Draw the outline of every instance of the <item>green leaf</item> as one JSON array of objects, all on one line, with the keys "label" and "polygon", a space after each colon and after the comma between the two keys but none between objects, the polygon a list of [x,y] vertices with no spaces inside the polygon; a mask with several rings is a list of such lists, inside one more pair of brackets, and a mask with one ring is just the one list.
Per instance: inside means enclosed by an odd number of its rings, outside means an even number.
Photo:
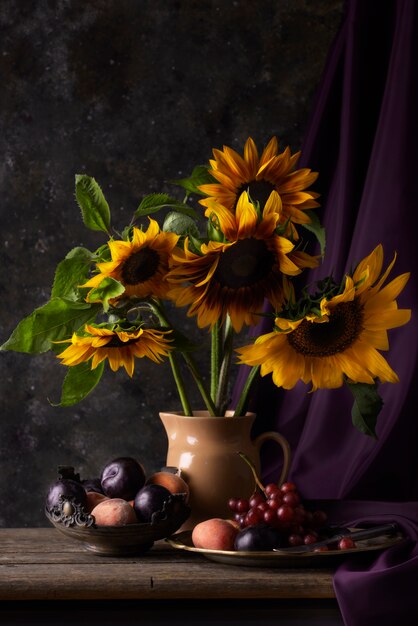
[{"label": "green leaf", "polygon": [[318,241],[320,245],[321,254],[325,254],[326,240],[326,235],[325,228],[321,224],[319,220],[318,216],[316,212],[312,210],[305,211],[306,215],[310,217],[311,222],[307,224],[300,224],[305,228],[314,234]]},{"label": "green leaf", "polygon": [[183,187],[188,193],[192,193],[203,196],[207,196],[197,187],[204,184],[212,184],[217,182],[212,176],[209,172],[208,166],[203,165],[199,165],[194,168],[192,173],[190,177],[182,179],[175,180],[169,181],[172,183],[179,186]]},{"label": "green leaf", "polygon": [[123,241],[131,241],[132,236],[133,226],[132,225],[128,225],[122,230],[121,237]]},{"label": "green leaf", "polygon": [[72,300],[76,300],[80,298],[82,293],[79,288],[79,285],[85,282],[88,278],[90,265],[94,255],[88,249],[81,247],[76,247],[69,252],[63,261],[59,263],[56,269],[51,295],[52,298],[59,297],[66,298]]},{"label": "green leaf", "polygon": [[34,311],[20,322],[10,337],[0,348],[2,350],[9,350],[27,353],[42,353],[51,349],[51,342],[69,338],[77,330],[85,324],[92,321],[102,307],[94,304],[82,303],[60,298],[53,298],[47,303]]},{"label": "green leaf", "polygon": [[56,404],[50,403],[54,406],[66,407],[74,405],[84,399],[96,386],[100,380],[104,370],[104,362],[100,363],[95,369],[91,369],[90,361],[78,365],[69,367],[63,383],[60,403]]},{"label": "green leaf", "polygon": [[174,211],[168,213],[164,221],[162,230],[166,232],[173,232],[179,235],[185,236],[192,235],[196,237],[200,236],[199,230],[194,220],[190,217],[181,213]]},{"label": "green leaf", "polygon": [[383,406],[383,401],[377,391],[377,384],[372,385],[364,383],[350,383],[346,381],[346,383],[353,395],[355,400],[352,409],[352,420],[355,427],[363,433],[376,439],[377,437],[375,430],[378,416]]},{"label": "green leaf", "polygon": [[202,245],[203,242],[198,238],[197,238],[190,234],[189,239],[189,247],[191,251],[195,253],[195,254],[202,255],[201,249]]},{"label": "green leaf", "polygon": [[190,216],[191,218],[198,219],[198,216],[192,208],[178,201],[167,194],[159,193],[160,194],[151,194],[144,197],[135,213],[135,218],[143,217],[159,211],[164,208],[171,208],[183,214]]},{"label": "green leaf", "polygon": [[207,224],[207,232],[209,240],[220,242],[224,242],[225,238],[224,234],[221,229],[219,220],[215,213],[212,213],[209,217]]},{"label": "green leaf", "polygon": [[109,234],[110,226],[110,209],[101,189],[95,179],[86,175],[76,175],[76,200],[81,210],[84,224],[92,230],[99,231],[103,231]]},{"label": "green leaf", "polygon": [[125,288],[123,284],[111,277],[105,277],[97,288],[93,288],[89,293],[89,302],[101,302],[103,307],[104,311],[107,312],[109,308],[109,300],[118,296],[125,292]]}]

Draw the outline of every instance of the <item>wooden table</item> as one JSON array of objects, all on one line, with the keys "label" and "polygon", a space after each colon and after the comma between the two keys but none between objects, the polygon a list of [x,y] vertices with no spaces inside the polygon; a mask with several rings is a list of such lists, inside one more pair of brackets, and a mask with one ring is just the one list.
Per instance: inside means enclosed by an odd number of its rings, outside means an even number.
[{"label": "wooden table", "polygon": [[332,584],[333,569],[280,569],[244,567],[219,564],[208,560],[200,555],[174,550],[164,541],[156,542],[151,550],[143,556],[118,558],[97,556],[84,550],[78,543],[70,540],[53,528],[21,529],[0,529],[0,624],[31,623],[55,624],[58,616],[61,624],[84,622],[87,614],[90,623],[111,624],[191,623],[212,624],[231,623],[238,609],[244,616],[246,624],[269,624],[285,615],[288,624],[342,624]]}]

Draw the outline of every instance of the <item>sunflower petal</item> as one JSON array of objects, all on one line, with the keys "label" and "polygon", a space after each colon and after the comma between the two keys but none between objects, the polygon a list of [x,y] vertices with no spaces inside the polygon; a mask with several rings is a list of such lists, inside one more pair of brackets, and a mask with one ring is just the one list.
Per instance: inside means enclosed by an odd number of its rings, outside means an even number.
[{"label": "sunflower petal", "polygon": [[249,137],[246,142],[244,146],[244,158],[247,164],[248,171],[249,175],[249,180],[255,179],[258,167],[259,157],[257,149],[255,143],[251,137]]},{"label": "sunflower petal", "polygon": [[274,157],[278,154],[278,142],[276,137],[272,137],[267,145],[263,151],[260,160],[260,166],[263,166]]},{"label": "sunflower petal", "polygon": [[254,234],[257,224],[257,214],[253,204],[249,200],[248,194],[245,190],[240,196],[236,208],[236,217],[238,225],[238,231],[237,235],[239,239],[250,237]]}]

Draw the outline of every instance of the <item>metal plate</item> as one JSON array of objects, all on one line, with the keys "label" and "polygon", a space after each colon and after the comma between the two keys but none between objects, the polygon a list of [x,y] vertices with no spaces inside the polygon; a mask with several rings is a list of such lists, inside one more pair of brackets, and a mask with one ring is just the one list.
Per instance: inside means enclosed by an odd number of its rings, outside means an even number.
[{"label": "metal plate", "polygon": [[329,550],[325,552],[309,552],[301,554],[285,554],[281,552],[263,551],[252,552],[248,551],[233,551],[211,550],[194,547],[191,539],[192,531],[186,531],[173,535],[165,540],[174,548],[189,551],[203,556],[210,560],[229,565],[241,566],[277,568],[302,567],[310,568],[317,567],[329,567],[340,562],[349,556],[383,550],[405,539],[401,534],[380,537],[357,542],[357,548],[342,550]]}]

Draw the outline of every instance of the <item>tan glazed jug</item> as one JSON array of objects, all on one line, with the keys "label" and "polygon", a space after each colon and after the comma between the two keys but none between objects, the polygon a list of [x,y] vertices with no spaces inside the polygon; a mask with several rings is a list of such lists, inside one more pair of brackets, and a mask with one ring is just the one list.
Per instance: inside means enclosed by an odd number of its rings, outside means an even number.
[{"label": "tan glazed jug", "polygon": [[232,513],[228,506],[228,500],[233,497],[248,498],[254,492],[255,482],[251,469],[237,452],[242,452],[250,458],[259,476],[260,472],[260,447],[267,440],[275,440],[280,446],[283,459],[283,467],[278,483],[281,484],[286,478],[288,472],[290,459],[290,449],[287,440],[277,432],[265,432],[253,440],[251,438],[251,428],[255,419],[255,414],[249,413],[240,417],[233,417],[229,411],[226,416],[218,417],[210,416],[207,411],[195,411],[192,416],[185,416],[179,412],[161,412],[160,416],[168,438],[167,466],[173,466],[181,469],[181,475],[188,484],[190,491],[189,503],[192,514],[180,530],[192,529],[199,522],[213,517],[232,518]]}]

